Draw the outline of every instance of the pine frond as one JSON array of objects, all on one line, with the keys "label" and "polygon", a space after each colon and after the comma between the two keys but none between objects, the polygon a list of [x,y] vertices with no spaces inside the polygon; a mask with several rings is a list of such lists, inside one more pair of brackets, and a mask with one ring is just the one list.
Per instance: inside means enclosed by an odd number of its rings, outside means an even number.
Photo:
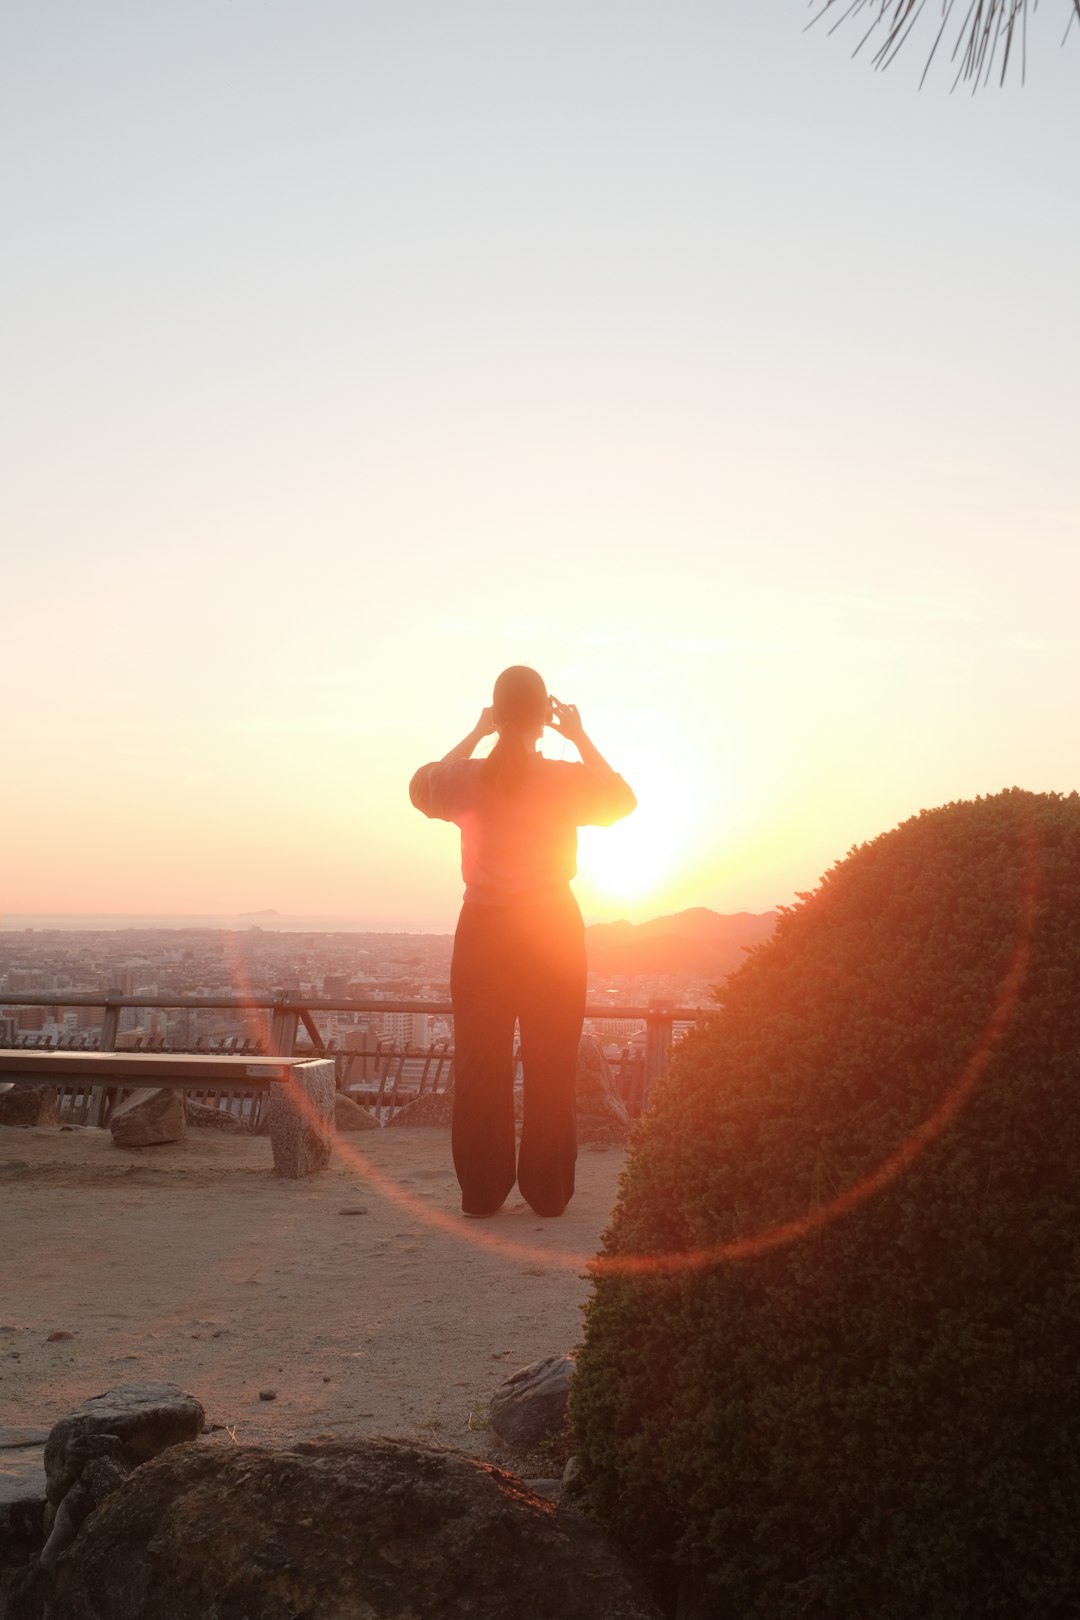
[{"label": "pine frond", "polygon": [[[924,81],[945,37],[956,32],[950,55],[956,71],[954,85],[966,80],[975,88],[988,83],[997,68],[1001,84],[1017,63],[1022,80],[1026,77],[1028,13],[1036,10],[1039,0],[963,0],[939,0],[940,16],[920,82]],[[864,26],[853,55],[869,45],[876,69],[886,68],[918,27],[929,0],[810,0],[817,8],[812,24],[830,18],[830,34],[851,18],[860,20]],[[1080,22],[1080,0],[1058,0],[1067,10],[1065,38],[1074,22]]]}]

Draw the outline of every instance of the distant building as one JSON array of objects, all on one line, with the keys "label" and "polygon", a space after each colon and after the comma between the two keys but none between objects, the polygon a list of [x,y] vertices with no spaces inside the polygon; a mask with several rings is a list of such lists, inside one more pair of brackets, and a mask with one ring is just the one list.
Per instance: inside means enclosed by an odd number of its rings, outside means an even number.
[{"label": "distant building", "polygon": [[402,1044],[411,1044],[422,1046],[430,1045],[430,1015],[425,1013],[387,1012],[381,1015],[384,1034],[391,1036]]},{"label": "distant building", "polygon": [[43,983],[45,976],[40,970],[19,968],[14,967],[9,969],[7,976],[7,986],[10,991],[43,991],[50,988]]}]

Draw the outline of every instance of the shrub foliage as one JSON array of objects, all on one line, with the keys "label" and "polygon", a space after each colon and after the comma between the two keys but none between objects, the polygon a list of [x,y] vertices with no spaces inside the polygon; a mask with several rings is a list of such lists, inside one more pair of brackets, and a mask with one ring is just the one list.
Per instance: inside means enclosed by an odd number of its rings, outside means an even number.
[{"label": "shrub foliage", "polygon": [[635,1146],[597,1268],[575,1383],[573,1421],[593,1510],[655,1571],[661,1592],[696,1582],[708,1614],[740,1620],[975,1620],[1052,1620],[1080,1613],[1080,796],[1013,791],[924,813],[849,855],[791,909],[723,990],[718,1011],[683,1043]]}]

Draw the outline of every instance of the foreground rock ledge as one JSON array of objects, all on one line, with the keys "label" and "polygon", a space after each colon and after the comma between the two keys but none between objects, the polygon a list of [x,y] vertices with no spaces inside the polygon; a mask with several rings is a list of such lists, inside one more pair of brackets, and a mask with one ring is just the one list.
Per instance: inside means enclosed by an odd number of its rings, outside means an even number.
[{"label": "foreground rock ledge", "polygon": [[559,1512],[512,1476],[462,1455],[383,1440],[302,1443],[286,1451],[198,1443],[176,1446],[135,1471],[86,1521],[74,1545],[60,1561],[49,1597],[49,1613],[73,1620],[246,1620],[291,1620],[299,1614],[342,1620],[587,1620],[658,1620],[658,1612],[638,1575],[598,1529],[572,1512]]}]

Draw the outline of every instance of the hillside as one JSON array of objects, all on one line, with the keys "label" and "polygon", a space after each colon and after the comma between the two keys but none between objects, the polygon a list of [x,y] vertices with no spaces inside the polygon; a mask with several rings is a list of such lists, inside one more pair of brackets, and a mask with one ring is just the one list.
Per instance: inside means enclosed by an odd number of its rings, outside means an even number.
[{"label": "hillside", "polygon": [[743,962],[746,949],[765,939],[774,930],[776,912],[722,914],[700,907],[635,925],[625,921],[590,926],[585,932],[590,972],[615,977],[637,975],[656,977],[679,974],[720,981]]}]

